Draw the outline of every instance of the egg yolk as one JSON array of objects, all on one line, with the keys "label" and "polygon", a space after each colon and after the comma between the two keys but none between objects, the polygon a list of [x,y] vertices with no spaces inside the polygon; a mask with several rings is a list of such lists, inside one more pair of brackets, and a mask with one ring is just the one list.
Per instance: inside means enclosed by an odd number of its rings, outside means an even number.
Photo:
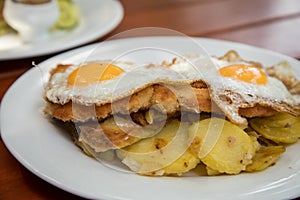
[{"label": "egg yolk", "polygon": [[119,67],[112,64],[94,63],[90,63],[77,68],[68,76],[68,85],[77,86],[87,86],[87,85],[103,81],[112,79],[118,76],[123,72],[124,72],[123,69],[119,68]]},{"label": "egg yolk", "polygon": [[267,77],[265,73],[260,69],[256,67],[252,66],[245,65],[239,64],[233,64],[235,65],[231,65],[223,67],[219,69],[219,74],[221,74],[223,76],[228,77],[250,83],[257,84],[261,84],[263,85],[267,84]]}]

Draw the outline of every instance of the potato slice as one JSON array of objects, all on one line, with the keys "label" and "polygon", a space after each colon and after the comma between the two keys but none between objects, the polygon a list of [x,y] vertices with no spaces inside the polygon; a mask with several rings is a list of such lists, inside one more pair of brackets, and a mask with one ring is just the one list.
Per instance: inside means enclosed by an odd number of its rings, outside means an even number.
[{"label": "potato slice", "polygon": [[184,173],[189,171],[197,166],[200,161],[200,159],[198,158],[188,150],[182,154],[177,160],[163,169],[164,173],[163,175],[170,175],[174,174],[180,176]]},{"label": "potato slice", "polygon": [[215,176],[223,174],[218,171],[213,169],[212,169],[207,166],[206,167],[207,175],[210,176]]},{"label": "potato slice", "polygon": [[285,113],[278,113],[270,117],[258,118],[254,118],[250,120],[250,126],[256,131],[264,137],[273,141],[277,143],[293,143],[297,142],[299,137],[300,137],[300,117],[295,117]]},{"label": "potato slice", "polygon": [[117,150],[117,155],[122,161],[126,165],[133,171],[140,174],[147,175],[167,175],[174,174],[179,175],[192,169],[195,168],[200,161],[199,158],[190,152],[189,147],[192,140],[192,137],[188,135],[188,124],[184,123],[180,123],[177,119],[167,123],[163,129],[153,137],[140,140],[140,141],[122,149]]},{"label": "potato slice", "polygon": [[200,159],[209,169],[217,171],[221,173],[233,174],[237,174],[246,169],[246,166],[252,162],[251,160],[255,153],[255,149],[253,141],[241,128],[225,120],[218,118],[210,118],[201,121],[192,125],[190,129],[191,132],[197,132],[194,141],[191,146],[192,152],[198,151],[198,156]]},{"label": "potato slice", "polygon": [[277,161],[281,154],[285,152],[285,147],[283,146],[270,146],[266,147],[263,147],[259,150],[258,150],[253,158],[253,162],[251,164],[247,165],[246,170],[248,172],[260,171],[267,168],[272,165]]},{"label": "potato slice", "polygon": [[252,136],[250,136],[251,141],[252,140],[255,152],[257,152],[261,147],[260,143],[258,142],[256,137]]}]

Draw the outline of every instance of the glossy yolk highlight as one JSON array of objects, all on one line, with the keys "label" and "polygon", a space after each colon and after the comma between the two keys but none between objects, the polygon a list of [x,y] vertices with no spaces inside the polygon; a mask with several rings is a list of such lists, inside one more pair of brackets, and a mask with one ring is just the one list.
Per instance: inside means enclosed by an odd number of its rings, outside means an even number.
[{"label": "glossy yolk highlight", "polygon": [[118,76],[123,72],[124,72],[123,69],[122,69],[117,66],[111,64],[95,63],[90,63],[77,68],[69,75],[68,80],[68,85],[77,86],[87,86],[87,85],[103,81],[112,79]]},{"label": "glossy yolk highlight", "polygon": [[267,84],[267,77],[265,73],[257,67],[240,64],[233,64],[235,65],[231,65],[223,67],[219,69],[219,74],[221,74],[223,76],[228,77],[250,83],[256,84],[260,84],[264,85]]}]

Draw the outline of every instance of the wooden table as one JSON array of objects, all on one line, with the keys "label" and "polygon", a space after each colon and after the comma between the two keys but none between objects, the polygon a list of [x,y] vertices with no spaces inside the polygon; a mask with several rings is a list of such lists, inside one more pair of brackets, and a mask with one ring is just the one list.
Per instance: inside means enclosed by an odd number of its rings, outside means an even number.
[{"label": "wooden table", "polygon": [[[119,26],[112,32],[108,35],[102,38],[98,38],[95,42],[100,42],[107,38],[123,31],[139,27],[162,27],[175,30],[191,36],[205,37],[222,39],[240,42],[265,48],[285,54],[300,60],[300,0],[188,0],[121,0],[125,9],[125,17]],[[19,198],[30,199],[48,199],[79,198],[47,183],[31,173],[19,163],[8,151],[4,145],[2,140],[0,140],[0,199],[15,199]],[[21,75],[30,68],[32,60],[38,63],[52,56],[53,55],[16,60],[0,61],[0,101],[11,84]]]}]

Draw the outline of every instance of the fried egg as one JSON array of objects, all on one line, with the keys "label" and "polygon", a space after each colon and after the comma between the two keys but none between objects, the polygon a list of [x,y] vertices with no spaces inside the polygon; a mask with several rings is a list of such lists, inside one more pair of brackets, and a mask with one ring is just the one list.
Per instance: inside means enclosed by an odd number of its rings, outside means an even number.
[{"label": "fried egg", "polygon": [[293,97],[281,81],[266,74],[263,69],[253,65],[253,63],[245,61],[230,61],[213,57],[209,57],[197,54],[192,55],[187,55],[181,58],[176,58],[172,63],[167,65],[161,64],[144,64],[140,65],[132,63],[108,60],[104,61],[92,62],[68,67],[65,71],[59,73],[55,73],[51,78],[46,88],[45,93],[46,98],[51,102],[63,105],[71,101],[77,103],[84,105],[89,105],[93,104],[100,105],[113,102],[133,94],[151,85],[159,83],[166,83],[170,84],[183,83],[189,84],[196,81],[203,81],[209,89],[211,98],[232,122],[241,126],[247,126],[247,120],[239,115],[239,108],[246,108],[253,107],[257,105],[265,106],[281,112],[286,112],[295,115],[300,115],[299,107]]},{"label": "fried egg", "polygon": [[92,104],[101,105],[113,102],[133,94],[150,85],[157,83],[169,83],[186,82],[186,77],[180,73],[170,68],[161,65],[149,64],[138,65],[133,63],[125,62],[115,62],[107,60],[108,61],[102,61],[70,66],[64,72],[56,73],[52,76],[45,90],[45,96],[50,102],[63,105],[71,101],[80,104],[88,106]]},{"label": "fried egg", "polygon": [[[211,59],[211,63],[207,62],[203,64],[203,58],[194,55],[189,58],[189,63],[193,64],[194,68],[191,68],[187,75],[195,73],[201,73],[201,80],[206,83],[210,91],[211,98],[232,122],[241,126],[247,127],[247,120],[239,114],[239,108],[246,108],[253,107],[257,105],[268,107],[280,112],[286,112],[295,115],[300,115],[300,106],[281,81],[266,74],[263,68],[256,66],[251,62],[244,61],[240,60],[236,61],[230,61],[213,57]],[[170,68],[187,68],[183,65],[189,65],[185,60],[180,60]],[[192,73],[191,70],[195,70]]]}]

